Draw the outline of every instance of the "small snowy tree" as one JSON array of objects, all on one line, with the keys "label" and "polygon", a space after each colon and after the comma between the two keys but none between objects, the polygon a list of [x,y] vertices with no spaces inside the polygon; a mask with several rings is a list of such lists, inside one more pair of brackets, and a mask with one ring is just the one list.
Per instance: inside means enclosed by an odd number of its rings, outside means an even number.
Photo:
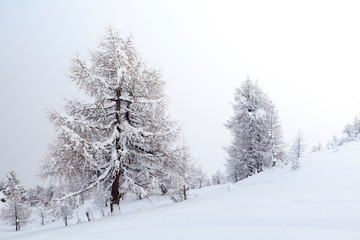
[{"label": "small snowy tree", "polygon": [[195,175],[196,180],[195,185],[197,188],[200,188],[211,185],[210,181],[208,177],[204,172],[201,166],[199,165],[195,170]]},{"label": "small snowy tree", "polygon": [[312,147],[311,150],[312,153],[320,151],[322,151],[322,145],[320,141],[319,144]]},{"label": "small snowy tree", "polygon": [[62,219],[66,227],[67,225],[68,227],[69,220],[73,218],[74,211],[77,206],[79,205],[78,202],[79,200],[78,195],[69,197],[63,198],[66,193],[65,188],[63,187],[55,187],[54,190],[54,197],[51,202],[50,207],[51,207],[53,216],[58,219]]},{"label": "small snowy tree", "polygon": [[3,192],[6,197],[6,201],[5,205],[1,210],[0,214],[0,218],[5,222],[12,225],[16,225],[16,231],[20,231],[21,227],[26,224],[30,216],[31,211],[27,203],[25,194],[25,190],[18,179],[15,172],[11,171],[7,177],[7,181],[3,185]]},{"label": "small snowy tree", "polygon": [[339,146],[343,144],[343,139],[340,138],[340,140],[335,134],[332,139],[327,142],[327,149],[334,150],[332,151],[337,151]]},{"label": "small snowy tree", "polygon": [[274,167],[280,164],[284,165],[285,163],[285,145],[283,141],[282,132],[279,119],[278,116],[277,110],[276,110],[274,105],[270,102],[268,102],[267,110],[268,118],[267,123],[268,121],[268,125],[269,131],[268,129],[269,139],[269,145],[271,153],[271,166]]},{"label": "small snowy tree", "polygon": [[181,159],[177,162],[179,162],[179,175],[181,179],[182,183],[181,182],[182,188],[180,191],[182,194],[182,199],[187,200],[188,196],[187,195],[187,190],[195,188],[196,184],[196,171],[195,164],[191,158],[190,150],[189,147],[184,145],[182,149],[182,154]]},{"label": "small snowy tree", "polygon": [[66,227],[68,224],[69,219],[73,218],[73,212],[74,214],[73,206],[71,206],[71,201],[73,201],[69,198],[65,199],[60,201],[61,202],[56,203],[54,210],[54,216],[60,219],[62,219]]},{"label": "small snowy tree", "polygon": [[299,130],[298,134],[297,134],[292,143],[290,151],[290,157],[292,165],[292,169],[296,170],[297,169],[300,167],[300,160],[303,156],[304,153],[306,149],[306,147],[303,135]]},{"label": "small snowy tree", "polygon": [[53,199],[54,192],[53,191],[51,186],[47,188],[37,185],[34,189],[30,189],[27,191],[28,197],[28,201],[30,205],[30,206],[34,207],[41,220],[41,225],[45,225],[46,220],[51,216],[50,211],[51,213],[51,209],[50,205]]},{"label": "small snowy tree", "polygon": [[222,172],[218,170],[212,177],[212,184],[214,185],[225,184],[226,182],[226,178],[224,174],[223,172],[222,174]]},{"label": "small snowy tree", "polygon": [[104,214],[102,215],[105,215],[105,211],[107,211],[103,208],[107,208],[110,203],[110,201],[111,195],[109,190],[104,188],[106,187],[103,185],[98,185],[97,187],[92,190],[92,198],[97,205],[98,206],[99,206]]},{"label": "small snowy tree", "polygon": [[352,124],[347,124],[344,129],[343,133],[346,135],[347,141],[352,141],[358,138],[360,134],[360,119],[356,116]]}]

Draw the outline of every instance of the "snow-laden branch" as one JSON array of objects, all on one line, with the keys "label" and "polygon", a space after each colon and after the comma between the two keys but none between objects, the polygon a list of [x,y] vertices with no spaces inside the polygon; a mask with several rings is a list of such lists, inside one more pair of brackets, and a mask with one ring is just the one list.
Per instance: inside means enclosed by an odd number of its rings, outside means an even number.
[{"label": "snow-laden branch", "polygon": [[100,183],[106,179],[109,174],[111,170],[111,168],[109,167],[107,168],[106,168],[103,174],[98,177],[98,179],[90,184],[85,188],[81,190],[71,193],[67,194],[64,196],[60,198],[56,199],[56,201],[61,201],[68,198],[81,194],[90,190],[95,187]]}]

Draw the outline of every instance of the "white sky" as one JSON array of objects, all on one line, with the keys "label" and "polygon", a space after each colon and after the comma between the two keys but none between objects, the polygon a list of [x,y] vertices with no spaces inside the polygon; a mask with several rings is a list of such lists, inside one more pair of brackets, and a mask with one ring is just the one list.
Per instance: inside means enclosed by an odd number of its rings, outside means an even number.
[{"label": "white sky", "polygon": [[327,141],[332,135],[341,133],[344,125],[351,122],[360,109],[360,96],[359,91],[360,67],[360,3],[356,1],[224,1],[83,1],[0,1],[0,32],[0,107],[1,111],[0,126],[0,179],[12,169],[16,171],[26,187],[36,184],[40,160],[46,155],[47,145],[53,134],[52,129],[47,120],[45,108],[53,108],[60,111],[64,103],[63,98],[78,95],[77,89],[66,77],[71,58],[77,50],[85,56],[88,49],[96,47],[99,36],[104,33],[105,26],[110,24],[125,34],[132,33],[139,50],[147,61],[154,66],[161,67],[167,84],[166,93],[170,99],[169,109],[172,119],[181,121],[185,128],[185,138],[192,148],[193,156],[200,161],[203,168],[210,174],[223,167],[225,153],[221,147],[229,144],[230,135],[223,125],[232,114],[231,104],[235,89],[247,75],[256,78],[278,108],[286,141],[290,140],[298,129],[302,130],[309,145]]}]

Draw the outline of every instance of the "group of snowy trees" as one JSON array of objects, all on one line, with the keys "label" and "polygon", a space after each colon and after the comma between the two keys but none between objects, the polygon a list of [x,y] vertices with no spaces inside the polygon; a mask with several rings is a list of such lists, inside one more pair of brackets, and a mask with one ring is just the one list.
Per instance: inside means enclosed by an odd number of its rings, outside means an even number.
[{"label": "group of snowy trees", "polygon": [[[46,216],[51,215],[63,219],[66,226],[68,218],[72,216],[74,209],[88,199],[92,199],[105,206],[109,206],[112,215],[120,213],[120,200],[127,195],[140,199],[152,194],[168,194],[175,200],[187,200],[187,189],[198,188],[211,184],[200,167],[192,160],[189,147],[180,141],[181,129],[177,123],[169,119],[166,109],[166,98],[164,94],[164,82],[158,69],[151,68],[143,60],[134,45],[132,37],[122,37],[113,28],[109,27],[100,42],[97,49],[90,51],[90,57],[86,59],[77,55],[72,61],[69,77],[88,97],[86,101],[74,100],[67,100],[64,114],[49,110],[49,117],[56,130],[56,135],[50,146],[50,151],[42,165],[41,176],[54,184],[49,188],[38,187],[29,191],[26,203],[37,209],[44,225]],[[11,215],[15,216],[16,229],[19,230],[21,222],[27,218],[29,213],[24,208],[25,199],[23,190],[17,182],[13,188],[11,184],[2,187],[5,192],[7,205],[1,213],[6,220]],[[15,173],[10,174],[15,180]]]},{"label": "group of snowy trees", "polygon": [[54,221],[57,219],[62,219],[67,226],[68,219],[72,218],[76,205],[73,198],[69,198],[64,201],[58,201],[58,198],[63,195],[65,189],[51,185],[47,187],[38,186],[25,190],[21,184],[15,172],[11,171],[7,176],[6,179],[0,182],[0,193],[5,197],[0,200],[4,203],[0,205],[0,220],[11,225],[15,226],[16,231],[19,231],[29,220],[31,213],[32,215],[32,219],[40,219],[41,226],[49,222]]},{"label": "group of snowy trees", "polygon": [[[44,225],[61,219],[66,227],[70,219],[77,217],[77,223],[83,222],[78,212],[78,207],[89,200],[101,208],[103,218],[111,213],[103,208],[107,194],[106,192],[95,191],[90,194],[81,194],[73,195],[63,198],[68,192],[67,185],[60,185],[56,186],[51,184],[45,187],[37,185],[35,188],[24,189],[14,171],[11,171],[3,181],[0,181],[0,195],[1,199],[0,206],[0,220],[11,225],[15,225],[17,231],[28,222],[37,223]],[[175,200],[186,200],[188,196],[187,189],[199,188],[210,185],[210,181],[199,166],[183,170],[185,174],[189,170],[191,175],[184,176],[184,183],[177,193],[170,196]],[[86,214],[88,221],[95,220],[91,210],[88,207]]]},{"label": "group of snowy trees", "polygon": [[[275,106],[268,97],[254,80],[247,78],[242,84],[240,88],[236,89],[235,98],[235,102],[233,105],[234,114],[231,118],[225,125],[231,132],[233,138],[230,146],[226,148],[228,155],[226,162],[226,172],[228,180],[232,182],[236,182],[269,168],[279,165],[283,165],[290,164],[294,170],[298,169],[300,165],[300,160],[305,152],[306,146],[302,133],[299,131],[291,143],[287,152],[285,149],[285,145],[282,138],[281,128]],[[360,135],[360,120],[356,117],[352,124],[346,125],[341,138],[335,136],[327,143],[326,147],[335,151],[341,145],[345,142],[352,141],[358,139]],[[314,152],[322,150],[322,146],[320,142],[317,146],[312,147],[311,151]]]},{"label": "group of snowy trees", "polygon": [[[277,110],[272,102],[255,81],[249,78],[245,80],[235,93],[234,115],[226,124],[233,137],[231,145],[227,147],[226,175],[219,171],[209,180],[200,167],[192,160],[189,148],[180,139],[181,129],[177,123],[169,119],[166,108],[166,98],[164,94],[164,82],[158,69],[151,68],[145,63],[136,49],[131,37],[122,37],[110,26],[100,41],[97,49],[90,51],[90,58],[84,58],[78,55],[72,61],[69,77],[87,96],[87,101],[67,100],[64,114],[49,110],[49,117],[56,130],[56,135],[50,146],[50,151],[43,163],[41,174],[44,179],[50,180],[53,185],[48,188],[38,187],[29,190],[27,197],[14,172],[10,173],[8,179],[0,185],[0,190],[4,192],[6,205],[1,211],[1,217],[16,226],[17,231],[30,215],[27,205],[37,210],[43,226],[48,216],[63,219],[66,226],[74,210],[89,198],[105,207],[109,207],[112,215],[120,213],[120,201],[126,194],[141,199],[153,194],[168,194],[175,200],[186,200],[188,196],[187,190],[214,184],[222,184],[228,181],[236,182],[272,167],[285,164],[291,159],[294,169],[299,168],[299,161],[304,150],[303,139],[300,133],[295,139],[290,152],[292,157],[286,157]],[[360,125],[358,120],[355,125],[347,126],[347,134],[355,137],[359,135]]]},{"label": "group of snowy trees", "polygon": [[346,142],[350,142],[359,139],[360,135],[360,121],[358,117],[356,116],[352,123],[345,125],[343,132],[343,135],[339,137],[335,135],[329,140],[328,141],[326,145],[326,148],[335,151],[337,151],[339,146],[343,145]]},{"label": "group of snowy trees", "polygon": [[[231,118],[225,125],[230,131],[233,137],[230,146],[224,148],[228,154],[226,161],[226,169],[227,181],[236,182],[269,168],[279,165],[283,165],[290,164],[294,170],[298,169],[300,165],[300,161],[307,147],[305,143],[304,138],[300,130],[289,145],[287,152],[282,137],[281,128],[276,109],[273,103],[254,80],[247,78],[242,84],[240,88],[236,89],[235,98],[235,102],[233,105],[234,114]],[[335,151],[345,142],[357,140],[360,136],[360,121],[356,116],[353,123],[345,125],[342,137],[335,136],[327,142],[326,148]],[[321,142],[317,145],[312,147],[311,152],[321,151],[323,148]],[[213,182],[217,182],[215,176],[213,176]]]},{"label": "group of snowy trees", "polygon": [[356,116],[352,124],[347,124],[345,127],[343,133],[347,136],[345,136],[348,140],[349,141],[357,139],[360,135],[360,118],[359,120]]},{"label": "group of snowy trees", "polygon": [[211,183],[212,185],[216,185],[223,184],[227,182],[227,179],[224,173],[218,170],[214,175],[212,175],[211,179]]},{"label": "group of snowy trees", "polygon": [[[286,162],[284,147],[277,111],[272,102],[255,81],[248,78],[235,93],[234,116],[225,124],[234,137],[232,143],[226,150],[229,156],[226,162],[226,175],[219,171],[209,180],[200,167],[197,167],[191,157],[189,147],[180,141],[181,129],[177,123],[169,119],[166,109],[166,98],[164,94],[164,82],[158,69],[151,68],[142,59],[135,47],[131,37],[121,37],[113,28],[109,27],[100,42],[97,49],[90,51],[90,57],[86,59],[78,55],[72,61],[69,77],[88,97],[86,101],[74,100],[67,100],[64,114],[49,110],[49,117],[56,130],[56,135],[50,146],[50,151],[43,163],[41,174],[44,179],[51,180],[53,185],[48,188],[38,187],[29,190],[27,198],[14,172],[10,173],[8,179],[0,187],[6,197],[6,207],[2,208],[1,217],[16,225],[16,230],[20,230],[20,226],[29,216],[28,206],[35,208],[39,215],[44,226],[48,215],[57,218],[62,218],[67,226],[68,219],[72,217],[74,209],[88,199],[92,199],[101,205],[110,207],[111,214],[120,214],[120,201],[126,194],[141,199],[152,194],[169,194],[175,200],[187,200],[187,190],[214,184],[222,184],[228,181],[235,182],[267,169]],[[303,150],[299,135],[292,149],[294,153],[294,168],[298,168],[298,161]],[[348,127],[349,134],[358,135],[358,125]]]}]

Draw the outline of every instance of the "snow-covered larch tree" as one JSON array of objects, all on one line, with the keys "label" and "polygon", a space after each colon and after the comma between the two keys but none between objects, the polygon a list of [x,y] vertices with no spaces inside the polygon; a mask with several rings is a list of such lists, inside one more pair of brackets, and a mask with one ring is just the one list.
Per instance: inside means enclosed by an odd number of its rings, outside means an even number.
[{"label": "snow-covered larch tree", "polygon": [[74,209],[79,205],[78,200],[79,202],[79,195],[69,197],[65,198],[60,201],[56,200],[62,197],[63,197],[66,192],[63,185],[60,187],[55,187],[53,188],[54,192],[54,198],[53,198],[51,203],[50,204],[51,212],[54,218],[57,219],[62,219],[64,223],[65,226],[69,226],[68,225],[69,220],[73,218],[74,213]]},{"label": "snow-covered larch tree", "polygon": [[299,130],[296,136],[293,141],[291,146],[289,156],[290,154],[290,158],[292,165],[292,169],[296,170],[297,169],[300,167],[300,160],[303,156],[305,152],[306,148],[306,147],[303,135],[300,130]]},{"label": "snow-covered larch tree", "polygon": [[196,188],[200,188],[211,185],[211,183],[208,177],[204,172],[200,164],[198,167],[197,166],[195,172],[196,176],[196,180],[195,184]]},{"label": "snow-covered larch tree", "polygon": [[182,186],[180,197],[186,201],[188,197],[187,190],[194,188],[195,188],[197,180],[197,174],[195,164],[193,160],[191,158],[190,150],[189,146],[185,146],[185,144],[183,144],[183,148],[181,148],[182,154],[178,162],[179,162],[179,170],[178,168],[180,179],[180,183]]},{"label": "snow-covered larch tree", "polygon": [[225,184],[226,182],[226,178],[224,174],[224,173],[219,170],[217,170],[217,171],[212,177],[212,184],[214,185]]},{"label": "snow-covered larch tree", "polygon": [[21,227],[26,224],[30,216],[31,212],[26,200],[25,191],[24,187],[20,183],[14,171],[12,171],[7,175],[7,180],[3,184],[3,192],[6,197],[5,200],[5,204],[0,212],[0,218],[5,222],[16,226],[16,231],[20,231]]},{"label": "snow-covered larch tree", "polygon": [[46,210],[45,203],[45,196],[44,194],[46,189],[38,185],[34,188],[31,188],[27,190],[27,199],[30,206],[36,209],[37,213],[38,212],[41,219],[41,224],[44,225],[45,225]]},{"label": "snow-covered larch tree", "polygon": [[282,131],[278,115],[277,110],[270,100],[267,108],[267,112],[268,131],[269,141],[271,152],[271,166],[274,167],[280,164],[284,165],[285,163],[285,144],[283,140]]},{"label": "snow-covered larch tree", "polygon": [[352,124],[347,124],[344,129],[343,133],[346,134],[347,140],[348,141],[352,141],[358,138],[360,134],[360,119],[356,116]]},{"label": "snow-covered larch tree", "polygon": [[[101,40],[97,49],[90,52],[90,58],[86,59],[78,56],[73,59],[69,77],[76,85],[90,97],[92,101],[84,102],[75,100],[66,102],[66,114],[60,114],[54,111],[50,111],[50,119],[56,128],[56,137],[51,146],[49,155],[43,165],[42,175],[47,178],[53,178],[59,182],[77,187],[73,191],[61,199],[98,188],[110,192],[110,205],[111,211],[114,215],[120,211],[120,198],[126,194],[132,194],[142,197],[152,193],[160,193],[164,182],[176,182],[178,172],[172,170],[177,163],[179,152],[175,144],[179,134],[179,126],[174,122],[169,120],[166,111],[166,100],[164,94],[164,84],[159,70],[148,67],[141,58],[134,46],[132,36],[123,38],[110,26]],[[172,185],[166,184],[167,189]]]},{"label": "snow-covered larch tree", "polygon": [[228,178],[231,182],[236,182],[254,174],[276,165],[278,161],[283,161],[284,157],[284,145],[282,139],[281,129],[276,109],[271,101],[258,85],[256,82],[248,77],[242,84],[240,88],[236,89],[235,98],[235,104],[233,104],[234,114],[225,126],[230,130],[233,137],[231,145],[226,148],[228,155],[226,162],[226,167]]}]

